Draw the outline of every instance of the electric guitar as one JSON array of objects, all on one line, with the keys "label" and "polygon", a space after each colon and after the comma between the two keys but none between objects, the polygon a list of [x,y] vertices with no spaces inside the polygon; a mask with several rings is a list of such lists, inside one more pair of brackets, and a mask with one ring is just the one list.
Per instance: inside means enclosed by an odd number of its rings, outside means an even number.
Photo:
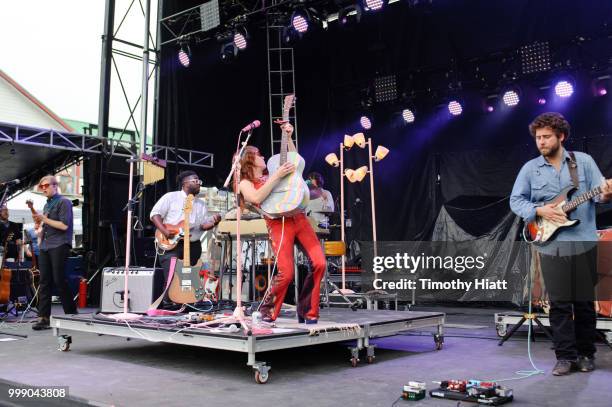
[{"label": "electric guitar", "polygon": [[[309,199],[309,189],[302,176],[305,165],[304,159],[295,151],[288,152],[288,134],[283,130],[281,142],[280,153],[271,157],[267,163],[268,172],[273,173],[286,162],[290,162],[294,164],[296,168],[294,172],[281,179],[268,196],[261,204],[261,209],[272,217],[291,216],[306,209]],[[295,100],[295,96],[291,94],[285,97],[282,120],[275,122],[279,124],[287,123],[289,120],[289,112]]]},{"label": "electric guitar", "polygon": [[183,225],[184,235],[183,260],[176,259],[172,280],[167,294],[172,302],[182,304],[195,303],[203,300],[207,300],[215,301],[218,297],[219,288],[218,285],[218,279],[213,275],[211,270],[203,268],[203,263],[200,258],[194,266],[190,265],[190,222],[189,218],[193,207],[194,196],[190,193],[185,200]]},{"label": "electric guitar", "polygon": [[[526,242],[540,245],[546,243],[552,239],[560,230],[577,225],[581,221],[569,219],[562,223],[557,223],[549,221],[538,215],[535,220],[524,225],[523,236]],[[569,186],[563,190],[553,199],[544,204],[556,204],[567,214],[574,210],[575,208],[603,192],[600,186],[599,186],[568,201],[571,196],[577,189],[573,186]]]},{"label": "electric guitar", "polygon": [[0,304],[7,304],[10,300],[10,294],[12,273],[11,269],[5,267],[7,255],[8,244],[14,235],[11,231],[7,236],[5,240],[3,248],[4,248],[3,254],[2,261],[0,265]]},{"label": "electric guitar", "polygon": [[164,250],[168,251],[173,250],[184,236],[184,222],[182,221],[178,224],[174,225],[168,224],[164,224],[165,228],[172,233],[172,237],[166,238],[165,235],[158,229],[156,230],[155,235],[155,242],[158,247]]}]

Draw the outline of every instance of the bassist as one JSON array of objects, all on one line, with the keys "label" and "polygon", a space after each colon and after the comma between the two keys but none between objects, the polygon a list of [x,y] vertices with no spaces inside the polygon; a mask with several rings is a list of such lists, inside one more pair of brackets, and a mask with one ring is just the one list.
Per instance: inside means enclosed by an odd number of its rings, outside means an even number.
[{"label": "bassist", "polygon": [[529,130],[541,155],[525,164],[520,171],[515,182],[510,199],[510,208],[527,222],[531,222],[537,217],[557,225],[567,222],[567,215],[558,204],[547,203],[555,198],[563,189],[574,184],[580,194],[600,186],[603,193],[577,207],[571,214],[571,218],[581,221],[574,226],[560,230],[548,244],[536,247],[540,255],[542,272],[550,301],[550,323],[553,334],[557,363],[551,372],[557,376],[569,374],[573,370],[588,372],[594,369],[596,315],[594,310],[593,295],[596,278],[597,237],[595,219],[595,204],[609,201],[612,196],[612,180],[605,180],[592,157],[584,153],[566,151],[563,146],[570,134],[570,125],[560,113],[545,113],[538,116],[529,126]]},{"label": "bassist", "polygon": [[[152,209],[150,214],[150,218],[160,232],[167,238],[171,238],[176,233],[171,231],[169,225],[178,225],[183,221],[184,215],[183,209],[187,196],[191,194],[196,198],[199,193],[202,182],[194,171],[188,170],[180,173],[177,178],[181,189],[177,191],[169,192],[162,196]],[[200,199],[194,199],[193,208],[190,218],[190,224],[194,226],[190,230],[190,264],[195,264],[201,255],[202,249],[200,239],[204,231],[211,229],[218,224],[221,219],[220,215],[209,216],[205,202]],[[182,260],[183,254],[183,243],[181,239],[174,249],[165,251],[160,257],[160,263],[163,269],[165,282],[167,280],[172,256]]]}]

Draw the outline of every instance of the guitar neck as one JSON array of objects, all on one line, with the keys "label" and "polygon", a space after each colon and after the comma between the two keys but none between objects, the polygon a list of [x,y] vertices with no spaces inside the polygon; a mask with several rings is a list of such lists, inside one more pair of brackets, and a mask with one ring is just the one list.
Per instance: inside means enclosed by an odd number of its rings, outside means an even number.
[{"label": "guitar neck", "polygon": [[189,219],[190,215],[186,211],[184,222],[184,230],[183,247],[184,245],[183,262],[184,266],[190,267],[190,223]]},{"label": "guitar neck", "polygon": [[588,201],[598,195],[602,193],[601,187],[599,186],[589,191],[582,194],[573,199],[562,206],[562,210],[567,213],[571,211],[580,205]]},{"label": "guitar neck", "polygon": [[280,165],[283,165],[287,160],[288,140],[288,136],[286,132],[284,130],[281,138],[280,157]]}]

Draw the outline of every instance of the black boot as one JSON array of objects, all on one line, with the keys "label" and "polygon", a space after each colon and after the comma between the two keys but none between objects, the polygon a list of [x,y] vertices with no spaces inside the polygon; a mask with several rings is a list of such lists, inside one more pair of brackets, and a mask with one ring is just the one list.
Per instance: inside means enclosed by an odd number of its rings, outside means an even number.
[{"label": "black boot", "polygon": [[49,318],[45,317],[40,317],[39,319],[32,327],[33,330],[41,330],[50,329],[50,322]]}]

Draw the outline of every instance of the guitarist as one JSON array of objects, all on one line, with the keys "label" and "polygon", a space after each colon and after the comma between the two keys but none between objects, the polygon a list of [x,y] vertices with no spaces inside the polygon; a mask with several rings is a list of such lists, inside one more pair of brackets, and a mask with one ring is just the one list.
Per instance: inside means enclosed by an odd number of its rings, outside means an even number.
[{"label": "guitarist", "polygon": [[[173,233],[168,230],[165,225],[176,225],[183,221],[185,200],[190,193],[196,198],[199,193],[202,182],[194,171],[188,170],[180,173],[177,178],[180,190],[167,193],[160,198],[151,210],[150,219],[166,238],[172,237]],[[195,264],[201,255],[202,249],[200,239],[204,231],[211,229],[217,225],[221,219],[220,215],[208,216],[206,204],[202,199],[194,199],[192,212],[190,216],[190,223],[192,227],[190,231],[190,264]],[[172,257],[183,259],[183,241],[181,240],[173,250],[166,251],[160,258],[160,263],[163,269],[165,282],[167,281]]]},{"label": "guitarist", "polygon": [[[294,276],[294,243],[297,239],[312,262],[312,270],[306,277],[300,294],[297,310],[299,320],[308,324],[314,324],[318,321],[319,307],[320,283],[325,270],[325,258],[319,241],[304,212],[300,212],[293,216],[274,219],[265,218],[274,251],[277,255],[278,272],[273,278],[270,289],[266,294],[260,308],[263,320],[269,322],[274,321],[279,315],[288,287]],[[266,164],[258,149],[252,146],[248,146],[240,162],[240,177],[239,192],[246,201],[259,206],[271,192],[281,179],[295,171],[295,165],[289,162],[282,164],[276,172],[268,176]],[[288,135],[288,151],[297,151],[291,139],[294,127],[289,123],[283,123],[280,129]]]},{"label": "guitarist", "polygon": [[529,130],[541,155],[525,164],[520,171],[515,182],[510,199],[510,208],[527,222],[532,222],[537,216],[560,225],[568,220],[565,212],[558,205],[544,203],[553,199],[565,188],[577,182],[578,194],[586,192],[600,185],[603,193],[577,207],[570,218],[581,220],[576,226],[561,229],[551,242],[544,246],[537,246],[541,261],[541,267],[550,302],[550,323],[553,334],[557,362],[551,373],[556,376],[567,375],[573,370],[588,372],[594,369],[596,313],[594,309],[593,296],[596,276],[597,240],[595,217],[595,203],[604,203],[612,199],[612,180],[605,181],[593,158],[585,153],[565,151],[563,144],[570,136],[570,125],[560,113],[545,113],[538,116],[529,126]]},{"label": "guitarist", "polygon": [[66,314],[76,314],[77,310],[65,277],[65,265],[72,245],[73,233],[73,217],[72,202],[58,193],[58,182],[55,176],[49,175],[42,178],[39,182],[38,187],[48,199],[41,214],[33,215],[34,221],[38,224],[42,225],[40,229],[40,254],[38,263],[40,271],[39,302],[38,308],[40,320],[31,327],[35,330],[41,330],[50,328],[49,321],[51,310],[52,285],[55,284],[62,303],[63,309]]}]

